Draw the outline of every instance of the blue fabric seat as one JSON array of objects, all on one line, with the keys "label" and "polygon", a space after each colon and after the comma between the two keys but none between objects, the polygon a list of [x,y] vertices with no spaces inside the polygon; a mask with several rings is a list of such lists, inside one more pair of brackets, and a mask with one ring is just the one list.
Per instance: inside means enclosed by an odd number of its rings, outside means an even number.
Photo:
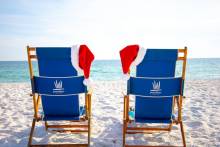
[{"label": "blue fabric seat", "polygon": [[36,52],[38,60],[39,76],[34,78],[34,90],[41,95],[43,111],[44,113],[44,117],[43,119],[48,121],[53,120],[79,120],[80,116],[85,114],[85,109],[79,105],[79,96],[78,94],[86,92],[86,88],[83,84],[84,77],[77,76],[77,72],[72,65],[71,60],[71,48],[65,47],[48,48],[42,47],[38,47],[40,48],[36,48]]},{"label": "blue fabric seat", "polygon": [[171,119],[168,118],[168,119],[163,118],[165,119],[151,118],[147,118],[149,119],[143,118],[144,119],[138,118],[135,119],[135,112],[133,111],[129,111],[129,119],[131,120],[135,120],[135,122],[142,123],[169,123],[167,124],[172,123],[172,120],[173,120],[177,117],[173,114],[171,118],[173,118]]},{"label": "blue fabric seat", "polygon": [[79,116],[71,115],[73,116],[69,115],[48,115],[44,116],[44,115],[43,113],[44,118],[43,116],[43,120],[50,121],[63,121],[74,120],[78,120],[81,118],[79,117],[85,115],[85,107],[84,106],[80,106],[80,108],[79,112],[80,112]]},{"label": "blue fabric seat", "polygon": [[131,94],[135,95],[135,111],[129,113],[130,117],[134,118],[135,122],[144,123],[171,123],[175,117],[172,112],[173,106],[173,96],[181,94],[181,88],[182,78],[175,78],[175,71],[176,63],[178,56],[178,49],[148,49],[142,62],[137,66],[136,73],[136,78],[131,77],[128,83],[128,90],[127,95]]}]

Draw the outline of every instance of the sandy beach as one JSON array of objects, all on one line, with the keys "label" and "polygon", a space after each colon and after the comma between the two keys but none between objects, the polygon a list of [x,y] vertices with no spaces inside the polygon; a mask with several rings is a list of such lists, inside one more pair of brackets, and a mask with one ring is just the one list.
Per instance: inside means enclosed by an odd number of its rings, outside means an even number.
[{"label": "sandy beach", "polygon": [[[183,108],[183,118],[186,135],[187,146],[220,146],[220,127],[219,123],[220,119],[220,80],[194,80],[192,81],[186,81],[185,90],[185,96]],[[92,127],[91,146],[96,147],[122,147],[122,114],[123,102],[122,91],[125,90],[125,83],[114,81],[100,81],[94,83],[94,91],[92,99]],[[33,116],[33,108],[32,99],[29,95],[30,91],[30,83],[14,83],[12,84],[0,84],[0,147],[11,147],[15,146],[22,147],[26,146]],[[148,134],[144,135],[140,134],[127,136],[127,142],[131,144],[147,144],[158,145],[162,143],[169,145],[181,145],[179,126],[173,126],[173,131],[170,133],[164,133]],[[39,142],[44,143],[51,142],[49,143],[66,142],[70,143],[73,142],[79,142],[83,143],[86,139],[86,135],[77,135],[46,132],[42,122],[37,124],[33,143]]]}]

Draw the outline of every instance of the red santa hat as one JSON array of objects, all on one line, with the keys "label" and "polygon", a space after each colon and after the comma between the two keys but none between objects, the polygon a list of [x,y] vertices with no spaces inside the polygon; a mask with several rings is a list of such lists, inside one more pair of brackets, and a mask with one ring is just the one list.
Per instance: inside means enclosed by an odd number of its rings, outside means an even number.
[{"label": "red santa hat", "polygon": [[146,53],[146,49],[143,49],[145,48],[138,46],[140,45],[131,45],[127,46],[121,50],[120,51],[120,55],[124,77],[127,81],[130,77],[129,73],[130,67],[135,67],[141,63],[144,58],[144,57]]},{"label": "red santa hat", "polygon": [[91,81],[89,80],[90,70],[91,64],[94,59],[94,55],[93,54],[90,50],[86,45],[73,45],[71,49],[71,62],[74,68],[77,70],[78,74],[84,74],[84,78],[85,76],[84,82],[83,80],[84,85],[91,87],[92,85],[91,86]]}]

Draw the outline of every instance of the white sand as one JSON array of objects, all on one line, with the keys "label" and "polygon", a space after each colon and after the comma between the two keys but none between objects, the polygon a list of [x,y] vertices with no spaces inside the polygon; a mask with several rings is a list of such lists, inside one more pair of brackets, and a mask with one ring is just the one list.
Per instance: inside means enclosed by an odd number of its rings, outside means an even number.
[{"label": "white sand", "polygon": [[[186,84],[184,104],[183,117],[186,135],[187,146],[220,146],[220,80],[196,80],[194,81],[187,81]],[[121,92],[122,87],[126,87],[118,82],[96,82],[94,88],[94,93],[92,99],[92,112],[93,116],[92,121],[92,128],[91,145],[95,147],[121,147],[122,141],[122,116],[123,100]],[[30,89],[30,85],[25,83],[23,84],[0,84],[0,147],[11,147],[16,146],[23,147],[27,145],[28,137],[31,125],[33,114],[33,109],[32,98],[28,96]],[[181,141],[180,132],[177,126],[174,126],[172,133],[148,134],[144,135],[140,134],[132,136],[130,134],[127,138],[127,142],[132,144],[137,143],[143,144],[148,143],[155,145],[162,143],[168,144],[169,140],[174,144],[180,145]],[[43,143],[68,142],[68,143],[75,142],[82,142],[87,139],[85,135],[77,135],[53,133],[47,133],[44,128],[43,123],[38,123],[34,136],[34,143],[39,142]]]}]

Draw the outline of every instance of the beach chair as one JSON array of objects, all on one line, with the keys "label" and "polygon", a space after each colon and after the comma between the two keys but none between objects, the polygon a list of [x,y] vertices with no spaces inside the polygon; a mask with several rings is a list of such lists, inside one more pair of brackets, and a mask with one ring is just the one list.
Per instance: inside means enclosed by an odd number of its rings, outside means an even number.
[{"label": "beach chair", "polygon": [[[71,51],[71,47],[29,47],[28,45],[27,49],[30,74],[32,89],[31,97],[33,97],[34,115],[32,126],[30,133],[29,139],[28,146],[80,146],[90,146],[91,122],[91,92],[87,90],[87,87],[83,84],[84,76],[79,76],[76,69],[72,66],[70,57]],[[75,144],[77,143],[65,144],[62,143],[58,144],[32,144],[32,140],[36,123],[40,121],[44,121],[46,131],[52,131],[63,133],[88,133],[88,142],[84,144]],[[85,105],[80,107],[80,101],[79,94],[85,94]],[[37,59],[37,63],[38,71],[39,75],[35,77],[33,67],[36,61]],[[42,108],[43,112],[41,115],[38,109],[42,102]]]},{"label": "beach chair", "polygon": [[[146,53],[142,61],[136,68],[136,77],[131,77],[127,82],[127,93],[124,97],[123,129],[123,147],[129,147],[134,146],[138,147],[151,146],[149,145],[126,145],[126,134],[148,133],[161,132],[165,131],[170,132],[173,124],[180,125],[181,134],[183,146],[185,147],[186,145],[182,117],[182,104],[184,84],[186,65],[187,51],[186,47],[183,49],[147,49]],[[176,62],[181,59],[181,76],[177,77],[175,75]],[[135,105],[133,108],[129,107],[130,95],[135,96]],[[146,128],[142,126],[146,124],[144,123],[148,124]]]}]

